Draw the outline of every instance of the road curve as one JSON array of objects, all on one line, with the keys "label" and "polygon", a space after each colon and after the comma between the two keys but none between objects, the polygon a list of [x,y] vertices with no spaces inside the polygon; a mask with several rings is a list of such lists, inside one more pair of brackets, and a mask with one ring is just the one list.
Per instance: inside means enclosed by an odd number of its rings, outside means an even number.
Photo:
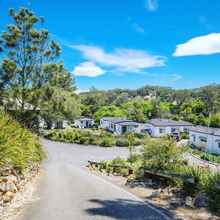
[{"label": "road curve", "polygon": [[103,179],[92,174],[84,168],[88,160],[96,160],[111,159],[117,156],[127,157],[128,153],[127,149],[123,148],[103,148],[91,146],[81,146],[70,144],[57,143],[43,140],[43,144],[48,152],[48,158],[44,165],[44,169],[42,177],[40,181],[39,186],[32,203],[27,205],[23,213],[17,220],[102,220],[108,220],[112,219],[127,220],[143,220],[147,219],[154,220],[161,220],[168,219],[163,213],[141,201],[139,198]]}]

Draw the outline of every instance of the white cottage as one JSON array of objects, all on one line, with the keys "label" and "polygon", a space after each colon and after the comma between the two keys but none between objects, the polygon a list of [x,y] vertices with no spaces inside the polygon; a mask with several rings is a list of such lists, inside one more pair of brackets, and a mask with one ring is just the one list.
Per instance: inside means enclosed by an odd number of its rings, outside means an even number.
[{"label": "white cottage", "polygon": [[195,146],[203,150],[211,153],[218,154],[220,155],[220,129],[216,128],[212,128],[200,126],[198,126],[190,128],[189,133],[190,143]]},{"label": "white cottage", "polygon": [[105,129],[115,134],[116,135],[122,135],[126,133],[135,132],[139,125],[140,124],[133,121],[122,118],[114,117],[105,117],[100,120],[100,127]]},{"label": "white cottage", "polygon": [[95,123],[93,119],[84,117],[80,118],[76,120],[75,121],[74,126],[75,124],[75,127],[83,129],[85,128],[89,128],[93,127]]},{"label": "white cottage", "polygon": [[159,137],[170,134],[178,132],[188,132],[191,127],[193,127],[193,125],[191,123],[183,121],[178,121],[167,119],[152,119],[148,121],[145,126],[146,129],[152,137]]}]

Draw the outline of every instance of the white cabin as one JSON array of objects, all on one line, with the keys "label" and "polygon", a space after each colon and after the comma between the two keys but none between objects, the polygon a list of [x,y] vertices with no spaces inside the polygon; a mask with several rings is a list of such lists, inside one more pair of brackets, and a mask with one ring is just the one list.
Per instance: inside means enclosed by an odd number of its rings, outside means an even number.
[{"label": "white cabin", "polygon": [[86,128],[90,128],[94,126],[95,123],[93,119],[84,117],[80,118],[76,120],[75,121],[74,126],[75,124],[75,127],[82,129]]},{"label": "white cabin", "polygon": [[178,121],[167,119],[152,119],[146,123],[145,127],[146,129],[152,137],[160,137],[166,135],[167,135],[178,132],[188,132],[191,127],[193,127],[193,125],[191,123],[183,121]]},{"label": "white cabin", "polygon": [[220,155],[220,129],[216,128],[210,128],[201,126],[198,126],[190,128],[189,133],[190,143],[195,146],[202,150],[209,152],[209,153],[218,154]]},{"label": "white cabin", "polygon": [[100,120],[100,127],[109,131],[116,135],[121,135],[132,132],[136,132],[136,130],[139,126],[139,123],[137,123],[131,120],[123,119],[125,118],[111,117],[105,117]]}]

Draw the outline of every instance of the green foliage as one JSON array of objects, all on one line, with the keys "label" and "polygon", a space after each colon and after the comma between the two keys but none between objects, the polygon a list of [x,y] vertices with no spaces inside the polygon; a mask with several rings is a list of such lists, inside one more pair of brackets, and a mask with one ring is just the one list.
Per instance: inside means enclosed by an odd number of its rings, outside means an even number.
[{"label": "green foliage", "polygon": [[183,182],[182,185],[183,188],[186,193],[191,196],[195,196],[197,194],[201,192],[206,194],[209,199],[209,206],[211,210],[220,214],[220,174],[211,172],[209,170],[200,168],[183,166],[179,171],[180,173],[193,177],[195,181],[195,183],[189,183]]},{"label": "green foliage", "polygon": [[56,42],[52,40],[48,30],[38,28],[42,25],[42,19],[37,16],[34,12],[26,8],[22,8],[16,12],[13,8],[10,11],[10,15],[12,19],[12,24],[8,24],[6,31],[2,33],[0,40],[3,51],[3,58],[0,69],[0,87],[1,93],[0,98],[4,97],[4,104],[6,109],[16,109],[19,113],[17,119],[28,127],[33,126],[29,124],[34,120],[29,119],[27,120],[30,108],[34,117],[37,118],[39,115],[47,121],[64,119],[73,119],[79,115],[79,104],[74,92],[76,88],[74,84],[74,80],[72,76],[65,68],[62,62],[58,63],[57,61],[61,53],[61,48]]},{"label": "green foliage", "polygon": [[[127,147],[129,146],[129,141],[127,136],[115,136],[105,131],[101,130],[90,129],[86,130],[87,129],[83,129],[67,128],[69,129],[59,130],[52,130],[47,133],[45,137],[55,141],[60,141],[70,143],[98,145],[105,147],[110,147],[114,146]],[[140,145],[144,143],[144,139],[141,139],[137,137],[134,137],[134,139],[133,146]]]},{"label": "green foliage", "polygon": [[181,166],[183,163],[183,161],[181,157],[182,153],[182,149],[176,146],[173,140],[165,138],[160,138],[162,139],[150,139],[145,142],[145,145],[143,149],[143,163],[146,168],[154,169],[155,170],[171,170],[175,167]]},{"label": "green foliage", "polygon": [[[149,119],[154,118],[169,118],[177,120],[184,120],[194,123],[192,124],[209,125],[209,124],[213,127],[219,127],[219,116],[218,116],[220,104],[220,85],[215,84],[195,89],[175,90],[167,87],[147,86],[136,90],[118,89],[107,91],[92,90],[89,92],[81,94],[81,107],[83,115],[93,117],[99,111],[100,111],[97,115],[97,121],[103,116],[125,116],[129,119],[140,122],[145,122]],[[112,107],[110,106],[117,106],[120,111],[125,112],[122,114],[113,114],[107,109]],[[102,107],[105,114],[100,114]],[[145,98],[145,96],[153,98]]]},{"label": "green foliage", "polygon": [[220,128],[220,113],[215,113],[217,114],[212,115],[210,123],[210,126],[213,127]]},{"label": "green foliage", "polygon": [[23,171],[31,167],[33,164],[41,162],[45,155],[39,141],[37,137],[27,130],[23,128],[20,124],[16,122],[2,111],[0,111],[0,168],[5,167],[3,166],[11,165],[18,168]]},{"label": "green foliage", "polygon": [[153,113],[154,107],[151,102],[147,101],[144,101],[144,99],[137,97],[139,98],[135,98],[123,104],[123,108],[126,112],[128,118],[135,121],[140,122],[145,122]]},{"label": "green foliage", "polygon": [[127,136],[128,141],[129,145],[129,147],[128,145],[129,149],[130,157],[132,157],[135,140],[135,135],[133,133],[129,133]]},{"label": "green foliage", "polygon": [[84,130],[68,128],[69,129],[61,130],[52,130],[45,136],[48,138],[55,141],[61,141],[69,143],[85,144],[86,145],[90,144],[93,145],[99,145],[105,147],[110,147],[114,145],[115,145],[115,140],[112,135],[105,132],[103,133],[99,131],[96,132],[91,130]]},{"label": "green foliage", "polygon": [[129,145],[129,143],[127,139],[123,137],[119,137],[121,138],[117,138],[116,142],[116,146],[123,147],[128,147]]},{"label": "green foliage", "polygon": [[115,139],[110,135],[105,135],[101,138],[100,145],[100,146],[105,147],[111,147],[115,145]]},{"label": "green foliage", "polygon": [[181,139],[189,139],[189,134],[186,132],[182,132],[181,135]]},{"label": "green foliage", "polygon": [[198,157],[204,160],[211,161],[209,162],[219,163],[220,165],[220,156],[218,155],[212,154],[208,152],[206,152],[193,148],[189,146],[185,147],[185,150]]},{"label": "green foliage", "polygon": [[104,166],[108,174],[109,173],[114,173],[112,172],[122,175],[128,175],[128,168],[125,167],[129,167],[130,164],[124,159],[123,159],[119,157],[116,158],[110,161],[104,161]]},{"label": "green foliage", "polygon": [[106,117],[125,117],[126,115],[125,111],[124,111],[120,108],[116,106],[112,105],[110,106],[104,106],[99,109],[95,114],[95,118],[96,122],[99,122],[101,118]]}]

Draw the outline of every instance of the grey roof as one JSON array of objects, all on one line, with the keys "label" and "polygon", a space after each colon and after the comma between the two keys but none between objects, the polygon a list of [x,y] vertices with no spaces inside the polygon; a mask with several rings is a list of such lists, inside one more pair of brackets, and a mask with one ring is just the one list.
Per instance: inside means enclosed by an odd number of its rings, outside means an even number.
[{"label": "grey roof", "polygon": [[124,126],[138,126],[139,124],[139,123],[132,121],[126,120],[128,121],[124,121],[116,123],[117,124]]},{"label": "grey roof", "polygon": [[117,122],[128,121],[124,118],[120,117],[106,117],[102,118],[102,120],[109,121],[113,123],[119,123]]},{"label": "grey roof", "polygon": [[92,121],[93,119],[92,118],[82,117],[76,120],[85,121]]},{"label": "grey roof", "polygon": [[146,123],[151,124],[155,126],[164,126],[162,127],[167,126],[194,126],[190,123],[185,121],[177,121],[169,119],[152,119],[150,120]]},{"label": "grey roof", "polygon": [[220,129],[218,128],[213,128],[202,126],[195,126],[189,129],[189,131],[191,131],[201,133],[213,135],[218,136],[220,136]]},{"label": "grey roof", "polygon": [[129,126],[127,125],[133,126],[137,126],[140,124],[136,122],[134,122],[134,121],[123,118],[117,117],[105,117],[101,119],[103,120],[110,121],[111,123],[123,125],[124,126]]}]

